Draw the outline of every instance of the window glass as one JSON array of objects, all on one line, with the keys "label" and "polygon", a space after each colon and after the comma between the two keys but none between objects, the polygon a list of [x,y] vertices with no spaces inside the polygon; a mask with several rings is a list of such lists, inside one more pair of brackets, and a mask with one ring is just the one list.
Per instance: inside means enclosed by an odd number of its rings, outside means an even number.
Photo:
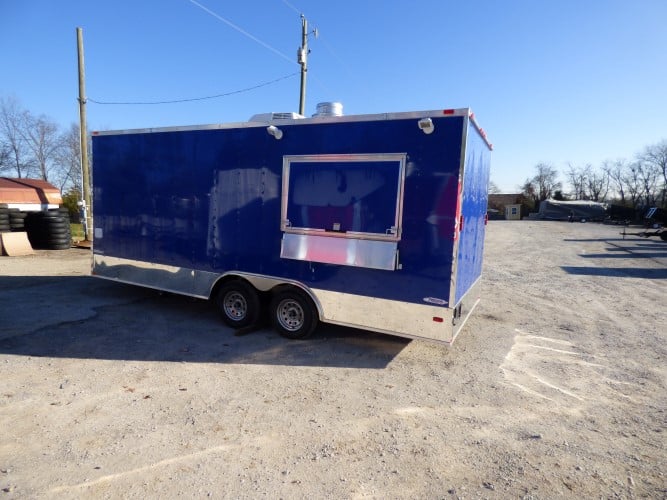
[{"label": "window glass", "polygon": [[398,189],[401,166],[401,161],[291,161],[290,166],[286,217],[291,228],[308,229],[324,231],[369,233],[386,235],[396,225],[398,197]]}]

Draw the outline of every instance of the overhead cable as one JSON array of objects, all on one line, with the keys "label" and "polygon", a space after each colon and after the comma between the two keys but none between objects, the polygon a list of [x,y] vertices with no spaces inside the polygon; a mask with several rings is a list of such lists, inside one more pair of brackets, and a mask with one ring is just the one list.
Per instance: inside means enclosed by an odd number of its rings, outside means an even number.
[{"label": "overhead cable", "polygon": [[216,95],[201,97],[189,98],[173,100],[159,101],[145,101],[123,102],[100,101],[90,98],[86,100],[96,104],[105,105],[146,105],[169,104],[188,102],[199,101],[224,97],[232,95],[246,92],[270,85],[286,79],[290,78],[299,74],[299,71],[291,74],[281,77],[271,81],[262,83],[251,87]]},{"label": "overhead cable", "polygon": [[303,13],[296,8],[296,7],[286,0],[282,0],[284,4],[298,14],[302,14]]},{"label": "overhead cable", "polygon": [[200,8],[212,16],[223,22],[247,37],[258,43],[279,56],[285,59],[294,64],[298,64],[294,59],[288,56],[254,36],[220,15],[209,9],[200,3],[195,0],[188,0],[193,4]]}]

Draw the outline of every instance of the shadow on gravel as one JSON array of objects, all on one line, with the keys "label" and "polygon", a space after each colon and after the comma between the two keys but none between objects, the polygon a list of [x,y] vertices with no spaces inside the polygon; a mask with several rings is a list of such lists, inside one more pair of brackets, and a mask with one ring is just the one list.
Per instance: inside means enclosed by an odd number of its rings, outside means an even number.
[{"label": "shadow on gravel", "polygon": [[605,258],[614,259],[626,259],[630,258],[634,259],[643,258],[658,258],[667,257],[667,251],[663,252],[653,252],[642,249],[625,249],[609,250],[615,253],[582,254],[578,257],[586,258],[607,259]]},{"label": "shadow on gravel", "polygon": [[[61,276],[0,276],[0,294],[4,291],[11,292],[11,296],[15,296],[18,300],[22,295],[22,289],[51,284],[56,283],[61,283],[65,279],[71,281],[89,280],[89,277],[79,276],[69,276],[65,277]],[[3,306],[9,305],[5,303],[0,303],[0,312],[3,312]]]},{"label": "shadow on gravel", "polygon": [[237,335],[223,324],[213,306],[206,301],[194,299],[88,277],[4,277],[0,278],[0,355],[19,355],[39,357],[136,361],[250,364],[383,369],[411,342],[406,339],[331,325],[321,325],[311,338],[303,341],[289,341],[266,327],[244,335]]},{"label": "shadow on gravel", "polygon": [[624,246],[612,246],[605,248],[605,251],[615,252],[632,251],[640,252],[647,251],[654,251],[661,254],[667,254],[667,245],[663,245],[659,246],[658,245],[642,244],[635,244],[631,246],[626,245]]},{"label": "shadow on gravel", "polygon": [[560,266],[564,271],[570,274],[577,275],[620,277],[624,277],[650,279],[667,279],[667,269],[643,268],[616,268],[608,267]]},{"label": "shadow on gravel", "polygon": [[604,238],[582,239],[563,239],[563,241],[568,242],[622,242],[630,244],[634,247],[641,246],[645,246],[655,248],[666,248],[666,242],[654,237],[651,239],[649,238],[633,237],[633,235],[629,235],[625,238],[620,237],[618,238]]},{"label": "shadow on gravel", "polygon": [[605,242],[624,241],[628,241],[621,238],[603,238],[581,239],[570,239],[566,238],[562,241],[569,242]]}]

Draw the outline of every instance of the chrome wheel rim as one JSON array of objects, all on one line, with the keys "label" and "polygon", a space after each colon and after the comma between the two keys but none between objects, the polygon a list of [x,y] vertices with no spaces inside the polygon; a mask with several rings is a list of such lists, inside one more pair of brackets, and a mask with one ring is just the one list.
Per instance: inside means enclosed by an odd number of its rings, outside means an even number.
[{"label": "chrome wheel rim", "polygon": [[238,321],[244,319],[247,313],[248,307],[245,297],[240,292],[233,291],[226,294],[223,301],[223,308],[226,315],[231,319]]},{"label": "chrome wheel rim", "polygon": [[281,301],[277,309],[277,319],[280,325],[286,330],[292,332],[298,331],[304,324],[304,311],[301,305],[297,301],[290,299]]}]

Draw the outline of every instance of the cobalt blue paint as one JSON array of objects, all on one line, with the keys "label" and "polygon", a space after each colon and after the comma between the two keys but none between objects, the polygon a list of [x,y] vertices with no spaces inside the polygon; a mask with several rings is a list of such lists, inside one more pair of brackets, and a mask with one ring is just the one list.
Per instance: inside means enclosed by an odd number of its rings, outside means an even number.
[{"label": "cobalt blue paint", "polygon": [[[94,179],[94,226],[103,236],[95,239],[95,255],[220,274],[236,271],[299,282],[309,288],[424,305],[426,297],[442,300],[442,307],[454,307],[481,275],[489,166],[489,146],[465,111],[451,116],[433,113],[434,132],[426,135],[417,125],[417,118],[407,113],[369,117],[343,117],[275,122],[284,134],[280,141],[266,133],[266,125],[99,134],[93,137]],[[390,271],[281,258],[281,208],[284,157],[296,155],[379,155],[393,153],[405,154],[401,230],[397,244],[399,268]],[[398,163],[394,161],[326,163],[304,162],[291,166],[287,215],[292,228],[341,233],[358,232],[370,237],[391,235],[400,180]],[[457,235],[456,212],[460,181],[462,189],[461,212],[464,221],[463,230]]]},{"label": "cobalt blue paint", "polygon": [[455,304],[459,302],[474,283],[481,276],[484,244],[484,226],[486,222],[489,174],[489,169],[484,167],[489,165],[489,148],[471,123],[468,127],[468,136],[463,179],[462,207],[461,211],[464,227],[460,234],[460,238],[458,254],[458,263],[455,276],[456,286]]}]

